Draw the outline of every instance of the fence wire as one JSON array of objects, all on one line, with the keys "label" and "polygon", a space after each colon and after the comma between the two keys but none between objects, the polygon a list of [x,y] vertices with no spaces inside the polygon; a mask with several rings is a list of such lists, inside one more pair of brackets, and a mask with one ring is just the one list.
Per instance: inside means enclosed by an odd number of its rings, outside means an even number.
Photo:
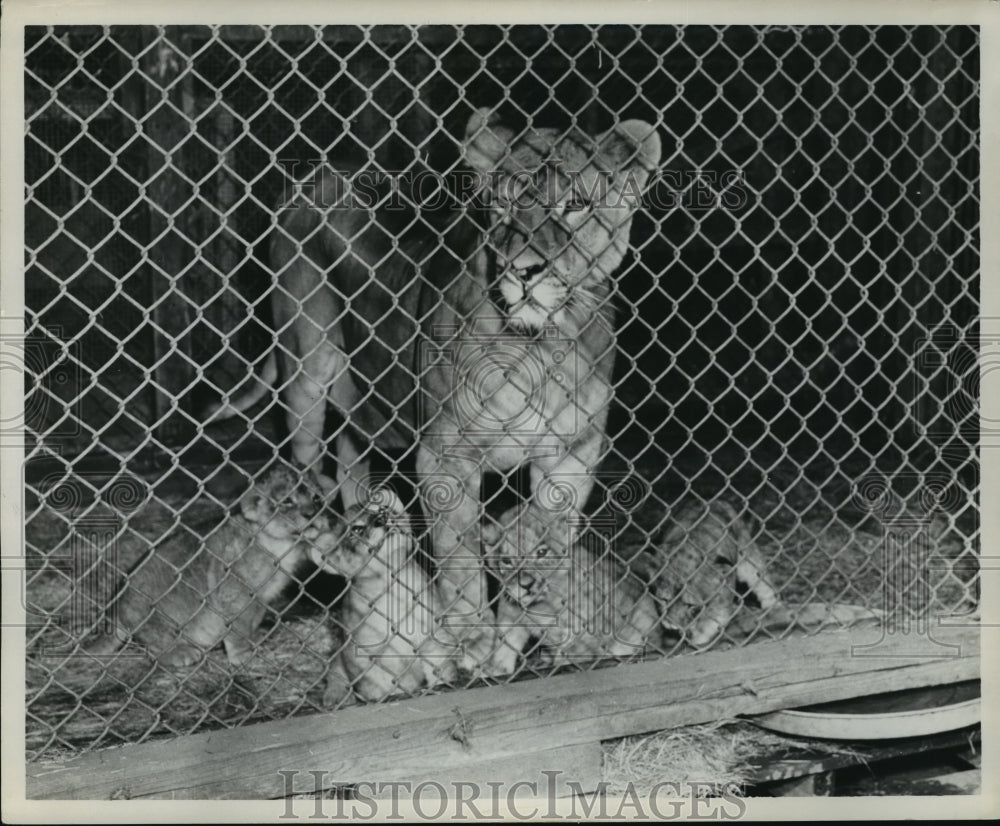
[{"label": "fence wire", "polygon": [[[967,27],[686,27],[619,26],[29,27],[25,37],[26,335],[12,347],[26,369],[27,744],[32,757],[331,709],[422,691],[460,690],[485,678],[458,655],[464,632],[440,629],[461,598],[434,542],[440,513],[415,483],[418,445],[431,437],[404,409],[430,373],[400,359],[404,333],[454,301],[459,282],[442,283],[434,255],[459,255],[446,220],[374,209],[337,243],[371,253],[355,295],[338,279],[344,261],[315,252],[315,235],[294,235],[291,180],[315,181],[322,165],[391,175],[434,169],[447,187],[492,139],[521,149],[488,159],[508,173],[542,134],[596,137],[580,164],[632,168],[643,148],[606,138],[641,120],[660,138],[620,266],[592,310],[609,317],[617,352],[607,402],[571,402],[607,439],[576,473],[596,482],[580,522],[538,507],[530,475],[484,457],[481,526],[486,562],[473,560],[464,584],[480,582],[501,630],[482,666],[492,682],[727,646],[890,616],[932,649],[929,621],[940,614],[974,615],[978,606],[979,133],[978,30]],[[378,358],[354,354],[353,388],[384,402],[343,416],[318,393],[320,457],[306,470],[297,462],[306,415],[294,395],[313,368],[288,359],[266,389],[270,353],[289,354],[288,328],[316,311],[300,293],[282,316],[274,297],[295,293],[275,264],[276,235],[328,282],[341,306],[327,329],[383,349],[384,375],[363,373]],[[522,233],[527,250],[563,237],[554,258],[599,260],[615,245],[586,246],[569,195]],[[395,257],[418,248],[423,256],[396,292],[374,297]],[[353,508],[342,490],[365,459],[368,491]],[[207,414],[257,388],[260,399],[225,420]],[[477,109],[491,110],[498,132],[468,130]],[[472,248],[488,259],[499,235],[485,227]],[[513,263],[527,298],[534,269]],[[578,352],[587,336],[576,326],[564,352]],[[584,358],[573,392],[598,368]],[[562,317],[535,302],[548,324]]]}]

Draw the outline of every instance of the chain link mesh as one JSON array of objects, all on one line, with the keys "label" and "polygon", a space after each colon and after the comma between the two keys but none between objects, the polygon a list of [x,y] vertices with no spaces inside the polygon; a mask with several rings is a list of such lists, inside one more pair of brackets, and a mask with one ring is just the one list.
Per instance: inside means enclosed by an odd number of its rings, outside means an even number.
[{"label": "chain link mesh", "polygon": [[[270,299],[277,288],[266,251],[289,180],[323,163],[398,172],[425,166],[443,173],[458,169],[461,135],[474,108],[488,106],[516,131],[536,125],[600,134],[632,117],[654,125],[664,144],[659,166],[631,228],[631,251],[614,279],[617,347],[608,437],[586,533],[568,567],[576,604],[532,635],[504,680],[605,664],[554,643],[559,631],[582,638],[605,622],[650,636],[648,656],[735,645],[854,619],[850,606],[911,618],[916,635],[935,614],[968,614],[977,608],[978,503],[979,203],[978,31],[965,27],[674,27],[616,26],[141,27],[31,27],[25,40],[26,304],[26,568],[28,616],[27,745],[32,757],[330,709],[361,693],[365,675],[335,673],[360,621],[345,607],[356,584],[303,560],[280,595],[256,595],[270,607],[259,628],[242,629],[253,654],[237,668],[219,645],[183,668],[133,643],[103,655],[81,653],[85,633],[114,632],[135,607],[115,594],[143,593],[152,623],[194,582],[191,611],[219,610],[206,566],[240,518],[243,491],[264,490],[289,457],[286,374],[261,402],[223,422],[207,423],[205,407],[253,389],[276,342]],[[412,488],[413,450],[385,451],[368,444],[374,474],[398,490],[416,540],[431,530]],[[405,546],[384,588],[411,594],[425,614],[434,561],[416,541]],[[513,536],[527,520],[509,513],[529,484],[516,474],[486,483],[487,514]],[[503,582],[530,594],[546,577],[507,557],[490,578],[493,599]],[[321,527],[344,522],[333,509],[318,515],[293,497],[291,508]],[[165,559],[174,567],[161,588],[148,571]],[[516,627],[527,609],[508,599]],[[343,426],[331,412],[326,442]],[[474,684],[460,671],[452,687]],[[396,630],[396,614],[378,620]]]}]

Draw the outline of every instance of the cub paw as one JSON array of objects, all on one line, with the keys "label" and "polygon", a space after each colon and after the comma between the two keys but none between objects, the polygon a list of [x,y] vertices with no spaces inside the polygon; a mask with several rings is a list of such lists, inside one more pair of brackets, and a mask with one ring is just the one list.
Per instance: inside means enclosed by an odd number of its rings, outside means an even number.
[{"label": "cub paw", "polygon": [[228,661],[232,666],[242,666],[252,659],[254,652],[253,647],[238,647],[232,646],[227,643],[225,647]]},{"label": "cub paw", "polygon": [[485,674],[490,671],[496,645],[496,630],[492,623],[464,628],[457,635],[462,651],[459,667],[473,674]]},{"label": "cub paw", "polygon": [[197,647],[186,645],[177,645],[170,649],[159,654],[156,658],[159,663],[165,666],[173,668],[182,668],[194,665],[201,660],[203,652]]},{"label": "cub paw", "polygon": [[429,674],[428,685],[433,686],[444,684],[449,685],[457,684],[459,675],[456,663],[450,659],[437,659],[429,661]]},{"label": "cub paw", "polygon": [[694,647],[700,648],[705,647],[717,640],[724,630],[724,625],[715,619],[704,619],[692,625],[687,635],[687,642]]},{"label": "cub paw", "polygon": [[327,674],[326,683],[322,703],[324,708],[333,709],[358,703],[351,684],[342,662],[339,658],[333,661]]},{"label": "cub paw", "polygon": [[778,602],[778,596],[775,590],[768,582],[762,580],[751,589],[758,601],[762,609],[768,609],[774,607]]},{"label": "cub paw", "polygon": [[342,680],[328,679],[322,700],[323,707],[327,709],[333,709],[350,705],[356,704],[356,700],[349,684]]},{"label": "cub paw", "polygon": [[499,677],[508,676],[514,673],[517,664],[518,654],[513,648],[501,641],[498,649],[493,655],[490,662],[488,676]]}]

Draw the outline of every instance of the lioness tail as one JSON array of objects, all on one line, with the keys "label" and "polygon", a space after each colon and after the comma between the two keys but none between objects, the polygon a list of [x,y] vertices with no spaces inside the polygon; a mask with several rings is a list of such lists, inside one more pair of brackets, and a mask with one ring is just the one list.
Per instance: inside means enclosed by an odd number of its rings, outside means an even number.
[{"label": "lioness tail", "polygon": [[225,420],[254,406],[266,395],[274,389],[278,374],[278,368],[276,354],[272,351],[267,356],[260,375],[251,375],[251,385],[249,390],[234,398],[217,402],[209,406],[205,411],[202,417],[204,423],[208,424]]}]

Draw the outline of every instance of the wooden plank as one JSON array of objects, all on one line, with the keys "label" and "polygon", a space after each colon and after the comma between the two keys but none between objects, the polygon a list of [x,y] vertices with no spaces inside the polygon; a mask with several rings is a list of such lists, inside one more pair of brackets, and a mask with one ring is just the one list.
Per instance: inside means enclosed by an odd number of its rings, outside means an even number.
[{"label": "wooden plank", "polygon": [[[477,808],[481,811],[490,804],[490,789],[499,789],[502,801],[509,792],[516,797],[562,799],[580,792],[588,793],[597,790],[602,779],[603,748],[599,742],[593,742],[571,746],[549,749],[528,754],[474,762],[445,769],[427,767],[408,776],[387,781],[380,778],[370,778],[349,786],[353,793],[361,793],[366,798],[408,804],[415,796],[425,801],[440,796],[440,787],[453,799],[479,794]],[[332,786],[323,768],[312,768],[304,771],[284,770],[282,797],[320,797]],[[147,799],[176,799],[176,794],[170,793],[149,795]]]},{"label": "wooden plank", "polygon": [[903,656],[909,641],[905,636],[886,637],[883,658],[851,657],[851,646],[870,641],[873,629],[859,629],[756,644],[743,649],[696,654],[500,686],[465,690],[378,706],[353,707],[334,713],[188,736],[170,742],[135,745],[88,754],[57,764],[29,764],[27,782],[29,799],[106,799],[116,793],[139,797],[169,793],[178,798],[216,798],[277,797],[285,793],[279,770],[325,770],[332,786],[372,778],[387,781],[414,776],[431,764],[445,771],[475,762],[516,756],[615,737],[887,691],[975,679],[979,676],[979,633],[977,628],[935,628],[937,639],[958,646],[958,656],[938,660]]},{"label": "wooden plank", "polygon": [[[444,770],[436,768],[417,773],[405,780],[412,790],[422,783],[438,783],[450,790],[457,784],[473,785],[480,789],[489,790],[488,783],[500,783],[504,790],[512,789],[518,794],[549,799],[567,797],[575,792],[567,783],[573,781],[584,791],[596,789],[602,778],[602,762],[603,752],[600,742],[587,743],[483,761]],[[392,790],[374,796],[385,800]],[[408,800],[404,793],[397,799]],[[513,789],[517,783],[527,784]]]}]

